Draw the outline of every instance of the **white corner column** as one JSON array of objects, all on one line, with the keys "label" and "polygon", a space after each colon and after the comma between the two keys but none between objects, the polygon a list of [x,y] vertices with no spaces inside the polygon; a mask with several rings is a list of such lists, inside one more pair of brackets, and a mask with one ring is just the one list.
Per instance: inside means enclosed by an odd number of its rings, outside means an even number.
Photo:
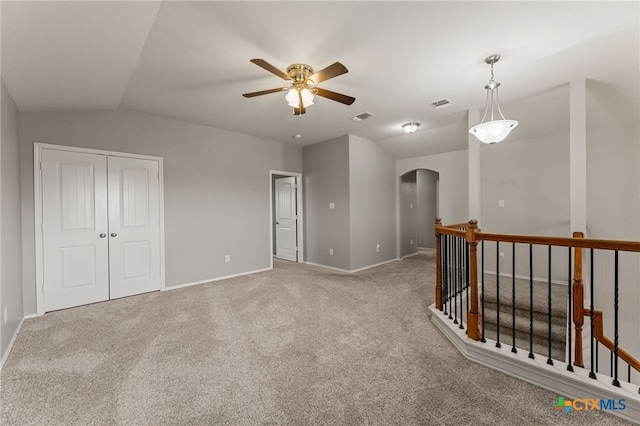
[{"label": "white corner column", "polygon": [[[475,219],[478,223],[482,227],[481,214],[481,162],[480,155],[481,143],[473,134],[468,133],[468,201],[469,209],[468,220]],[[480,113],[478,109],[468,110],[468,129],[480,122]]]},{"label": "white corner column", "polygon": [[570,228],[571,232],[583,232],[586,238],[587,210],[586,194],[587,192],[587,163],[586,140],[586,78],[578,78],[570,81],[570,190]]}]

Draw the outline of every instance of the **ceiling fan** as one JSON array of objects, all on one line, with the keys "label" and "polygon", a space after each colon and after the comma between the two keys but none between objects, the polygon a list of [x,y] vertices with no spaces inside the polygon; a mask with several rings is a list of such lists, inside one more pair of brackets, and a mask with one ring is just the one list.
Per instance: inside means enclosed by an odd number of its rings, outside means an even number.
[{"label": "ceiling fan", "polygon": [[249,98],[274,93],[286,91],[288,92],[285,98],[293,109],[293,115],[303,115],[306,111],[306,107],[313,105],[314,95],[330,99],[350,106],[355,100],[353,97],[320,88],[315,86],[316,84],[346,73],[348,72],[347,68],[339,62],[337,62],[315,73],[313,69],[309,65],[303,64],[293,64],[288,67],[286,73],[280,70],[262,59],[250,59],[251,62],[270,72],[288,82],[290,86],[271,89],[243,94],[243,96]]}]

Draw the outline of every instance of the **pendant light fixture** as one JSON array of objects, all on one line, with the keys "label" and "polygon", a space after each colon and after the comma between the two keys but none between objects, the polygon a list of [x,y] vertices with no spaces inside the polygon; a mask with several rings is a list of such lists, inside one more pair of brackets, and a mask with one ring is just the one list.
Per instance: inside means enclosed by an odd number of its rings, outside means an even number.
[{"label": "pendant light fixture", "polygon": [[[491,66],[491,77],[488,84],[484,87],[487,91],[487,102],[485,112],[480,124],[472,127],[469,132],[478,138],[481,142],[489,144],[500,142],[506,138],[509,134],[519,123],[514,120],[507,120],[502,113],[499,105],[498,90],[500,83],[494,81],[493,65],[500,59],[500,54],[495,54],[485,58],[485,62]],[[494,120],[494,111],[497,111],[497,113]]]}]

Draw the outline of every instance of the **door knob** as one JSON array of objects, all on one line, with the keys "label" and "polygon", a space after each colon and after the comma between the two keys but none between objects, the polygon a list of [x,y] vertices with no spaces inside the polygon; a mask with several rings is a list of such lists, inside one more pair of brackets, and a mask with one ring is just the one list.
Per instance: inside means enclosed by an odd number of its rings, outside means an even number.
[{"label": "door knob", "polygon": [[117,233],[111,233],[111,235],[110,233],[111,237],[116,237],[117,235]]},{"label": "door knob", "polygon": [[105,238],[107,235],[103,233],[102,232],[99,236],[101,237],[99,238]]},{"label": "door knob", "polygon": [[280,222],[276,222],[276,225],[280,224],[278,223]]}]

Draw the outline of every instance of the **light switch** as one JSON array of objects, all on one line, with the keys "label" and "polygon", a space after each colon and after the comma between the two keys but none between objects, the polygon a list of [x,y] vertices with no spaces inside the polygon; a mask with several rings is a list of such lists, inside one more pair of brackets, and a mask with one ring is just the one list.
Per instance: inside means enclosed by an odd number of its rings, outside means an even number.
[{"label": "light switch", "polygon": [[504,200],[498,200],[498,206],[500,207],[504,207],[505,205]]},{"label": "light switch", "polygon": [[329,209],[331,210],[335,209],[335,203],[331,202],[329,204]]}]

